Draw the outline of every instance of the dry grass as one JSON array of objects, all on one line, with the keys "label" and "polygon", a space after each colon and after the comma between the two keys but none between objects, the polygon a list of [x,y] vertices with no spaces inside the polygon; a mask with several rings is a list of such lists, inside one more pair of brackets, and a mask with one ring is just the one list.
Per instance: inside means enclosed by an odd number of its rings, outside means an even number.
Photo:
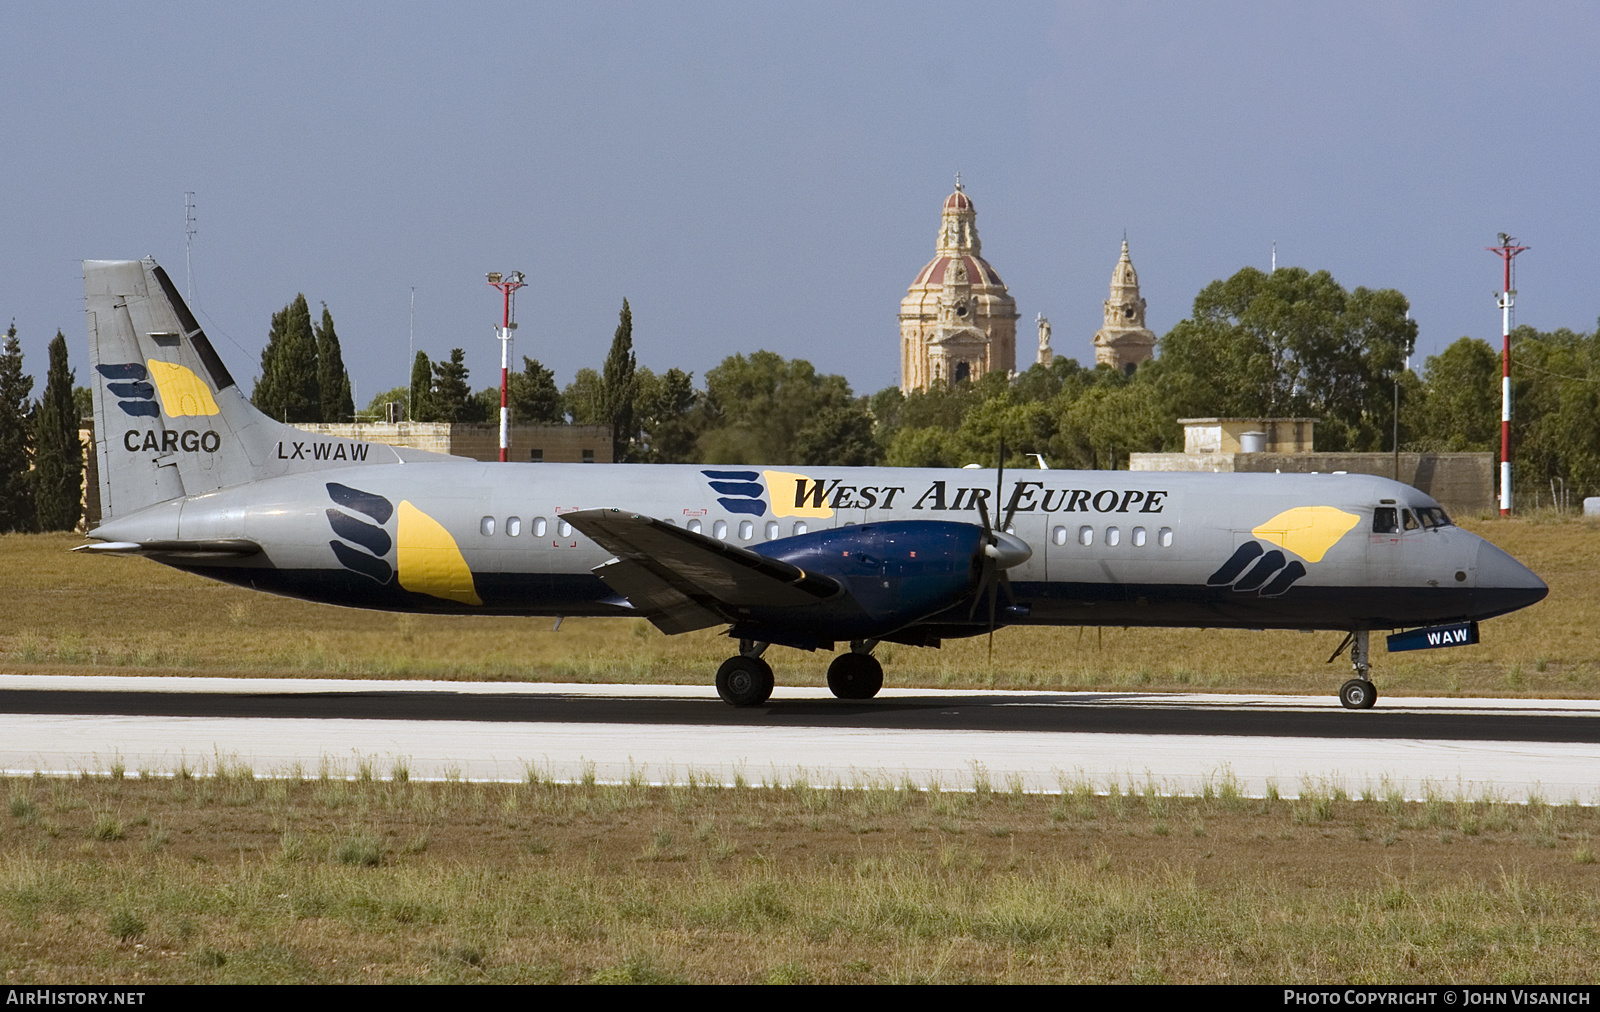
[{"label": "dry grass", "polygon": [[[1334,785],[1303,785],[1297,799],[1248,799],[1226,780],[1198,797],[1172,797],[1155,784],[1064,783],[1058,795],[1027,795],[985,783],[928,792],[893,784],[720,787],[691,778],[678,784],[498,784],[294,776],[269,780],[227,767],[210,775],[184,778],[11,779],[9,816],[0,816],[0,974],[7,983],[533,981],[845,982],[1092,981],[1562,982],[1591,980],[1600,942],[1591,836],[1600,824],[1594,809],[1438,795],[1410,803],[1378,786],[1356,801]],[[108,815],[126,828],[119,836],[97,829]]]},{"label": "dry grass", "polygon": [[[555,633],[550,620],[393,615],[310,604],[219,585],[139,559],[88,558],[66,551],[81,540],[71,535],[0,535],[0,592],[9,604],[0,618],[0,662],[13,671],[46,673],[150,673],[666,683],[706,683],[730,649],[716,629],[669,638],[637,619],[569,620]],[[1324,694],[1346,676],[1344,664],[1326,665],[1339,636],[1325,633],[1100,629],[1001,629],[991,664],[984,638],[953,642],[941,650],[880,646],[890,686],[1255,691]],[[1374,643],[1377,682],[1386,694],[1561,696],[1591,697],[1600,692],[1600,630],[1591,618],[1600,608],[1600,524],[1548,518],[1470,521],[1467,526],[1509,550],[1551,583],[1551,597],[1533,608],[1485,624],[1483,645],[1384,657],[1379,636]],[[829,656],[779,649],[770,654],[783,684],[822,685]]]}]

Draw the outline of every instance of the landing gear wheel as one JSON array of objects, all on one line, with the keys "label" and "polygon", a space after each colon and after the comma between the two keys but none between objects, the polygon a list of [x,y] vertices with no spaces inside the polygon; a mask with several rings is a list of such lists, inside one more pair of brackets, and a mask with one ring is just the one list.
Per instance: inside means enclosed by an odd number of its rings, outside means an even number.
[{"label": "landing gear wheel", "polygon": [[836,697],[844,699],[868,699],[874,697],[883,685],[883,673],[881,665],[871,654],[850,652],[839,655],[830,665],[827,678],[830,690]]},{"label": "landing gear wheel", "polygon": [[1378,693],[1374,685],[1369,681],[1357,678],[1352,678],[1344,683],[1339,692],[1339,698],[1342,705],[1349,709],[1371,709],[1376,701]]},{"label": "landing gear wheel", "polygon": [[721,665],[716,676],[716,685],[719,696],[730,705],[738,707],[756,706],[768,701],[775,683],[772,669],[763,659],[738,655],[730,658]]}]

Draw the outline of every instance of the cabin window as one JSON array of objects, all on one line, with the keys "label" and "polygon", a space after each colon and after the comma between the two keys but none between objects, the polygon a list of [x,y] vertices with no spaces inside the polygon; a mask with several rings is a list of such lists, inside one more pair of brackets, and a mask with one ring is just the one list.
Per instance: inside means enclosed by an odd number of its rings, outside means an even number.
[{"label": "cabin window", "polygon": [[532,534],[536,537],[544,537],[547,532],[547,522],[545,518],[541,517],[535,517],[532,522]]},{"label": "cabin window", "polygon": [[563,520],[558,520],[558,536],[564,538],[570,536],[573,530],[570,524]]},{"label": "cabin window", "polygon": [[747,541],[751,540],[754,535],[754,526],[752,521],[746,520],[739,523],[739,536],[741,540]]},{"label": "cabin window", "polygon": [[770,541],[779,538],[779,524],[775,521],[768,521],[765,526],[765,539]]},{"label": "cabin window", "polygon": [[1137,527],[1132,530],[1132,544],[1136,547],[1141,547],[1145,546],[1147,538],[1146,529],[1141,527]]},{"label": "cabin window", "polygon": [[483,516],[480,521],[480,533],[485,536],[493,536],[495,529],[495,519],[490,516]]},{"label": "cabin window", "polygon": [[1397,510],[1392,507],[1379,507],[1374,509],[1374,518],[1372,527],[1373,533],[1386,534],[1399,533]]},{"label": "cabin window", "polygon": [[722,520],[716,520],[713,526],[713,536],[719,540],[726,540],[728,532],[728,525],[726,521]]},{"label": "cabin window", "polygon": [[1118,527],[1112,526],[1107,529],[1106,534],[1106,544],[1109,546],[1116,546],[1120,544],[1120,531]]},{"label": "cabin window", "polygon": [[793,534],[797,536],[805,534],[808,532],[808,524],[804,521],[796,521],[793,526]]},{"label": "cabin window", "polygon": [[1092,546],[1094,542],[1094,528],[1088,525],[1080,526],[1078,534],[1078,541],[1081,546]]},{"label": "cabin window", "polygon": [[676,522],[674,518],[669,517],[667,518],[663,518],[663,522],[671,526],[676,526]]},{"label": "cabin window", "polygon": [[691,519],[687,525],[688,530],[697,534],[702,532],[702,522],[698,519]]},{"label": "cabin window", "polygon": [[1054,545],[1063,546],[1068,542],[1068,532],[1066,528],[1062,526],[1056,526],[1052,532],[1052,538]]},{"label": "cabin window", "polygon": [[511,537],[516,537],[520,536],[522,524],[519,517],[508,517],[506,521],[506,534]]},{"label": "cabin window", "polygon": [[1161,547],[1171,547],[1173,542],[1173,531],[1169,528],[1161,528],[1158,533],[1158,542]]}]

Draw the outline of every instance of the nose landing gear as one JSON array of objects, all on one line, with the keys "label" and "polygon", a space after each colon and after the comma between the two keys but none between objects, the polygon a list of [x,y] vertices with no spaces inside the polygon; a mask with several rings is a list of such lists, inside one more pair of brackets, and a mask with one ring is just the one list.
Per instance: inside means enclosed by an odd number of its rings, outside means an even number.
[{"label": "nose landing gear", "polygon": [[1371,709],[1378,698],[1376,687],[1370,680],[1369,641],[1369,630],[1355,630],[1348,635],[1345,641],[1330,659],[1330,663],[1349,645],[1351,652],[1351,660],[1356,676],[1346,681],[1340,688],[1339,697],[1342,706],[1348,709]]}]

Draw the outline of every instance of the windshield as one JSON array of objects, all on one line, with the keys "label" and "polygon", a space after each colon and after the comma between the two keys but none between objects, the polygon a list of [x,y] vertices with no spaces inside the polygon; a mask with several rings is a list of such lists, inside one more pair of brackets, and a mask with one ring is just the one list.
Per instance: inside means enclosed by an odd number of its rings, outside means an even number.
[{"label": "windshield", "polygon": [[1415,509],[1417,517],[1425,529],[1435,529],[1454,525],[1442,509],[1437,507],[1422,507]]}]

